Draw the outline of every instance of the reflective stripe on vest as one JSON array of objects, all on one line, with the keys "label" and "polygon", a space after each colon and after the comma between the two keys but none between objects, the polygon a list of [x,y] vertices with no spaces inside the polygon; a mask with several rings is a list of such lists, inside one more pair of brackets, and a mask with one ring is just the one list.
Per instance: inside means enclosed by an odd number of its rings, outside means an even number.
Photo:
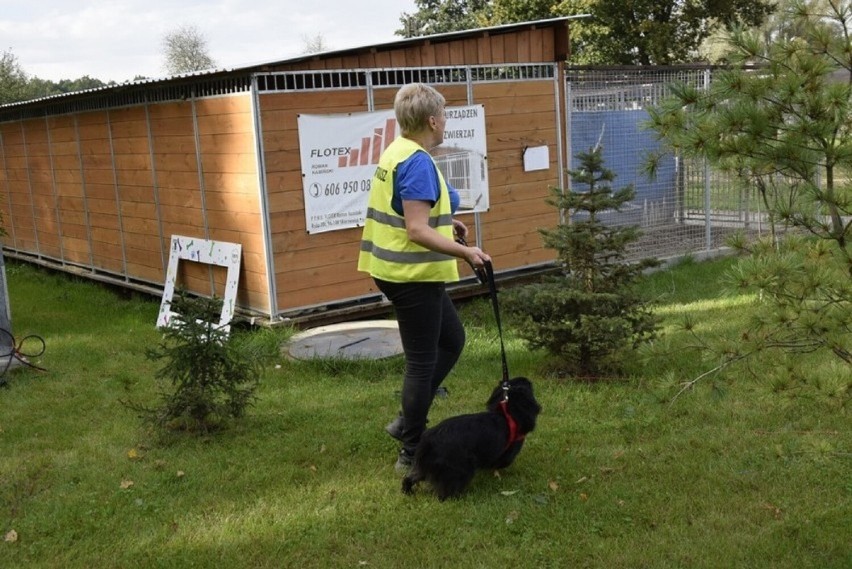
[{"label": "reflective stripe on vest", "polygon": [[[421,146],[406,138],[398,137],[382,154],[376,176],[373,177],[359,255],[358,270],[367,272],[374,277],[392,282],[450,282],[459,280],[457,262],[454,257],[432,251],[408,240],[404,218],[394,211],[391,204],[395,174],[397,166],[418,151],[426,152]],[[429,225],[448,239],[453,239],[452,215],[448,190],[442,175],[436,166],[440,187],[439,198],[430,210]]]}]

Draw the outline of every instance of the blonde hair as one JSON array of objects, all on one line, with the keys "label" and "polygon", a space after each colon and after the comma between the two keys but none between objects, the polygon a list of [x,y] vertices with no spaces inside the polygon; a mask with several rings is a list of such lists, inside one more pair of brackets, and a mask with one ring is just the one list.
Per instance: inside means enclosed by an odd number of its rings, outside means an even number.
[{"label": "blonde hair", "polygon": [[443,112],[446,101],[443,95],[431,86],[421,83],[411,83],[400,88],[394,99],[394,108],[397,121],[403,135],[415,134],[421,131],[427,126],[429,117],[438,115]]}]

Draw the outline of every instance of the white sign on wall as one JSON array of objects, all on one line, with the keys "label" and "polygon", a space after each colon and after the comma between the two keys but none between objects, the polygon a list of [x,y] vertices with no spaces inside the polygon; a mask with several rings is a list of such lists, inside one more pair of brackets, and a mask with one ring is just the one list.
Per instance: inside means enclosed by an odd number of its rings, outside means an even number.
[{"label": "white sign on wall", "polygon": [[[381,153],[399,134],[393,109],[373,112],[339,115],[299,115],[298,123],[307,233],[316,233],[363,226],[371,181]],[[487,212],[489,204],[487,156],[484,107],[480,104],[460,107],[447,107],[444,143],[430,152],[447,182],[459,191],[461,198],[460,212]]]}]

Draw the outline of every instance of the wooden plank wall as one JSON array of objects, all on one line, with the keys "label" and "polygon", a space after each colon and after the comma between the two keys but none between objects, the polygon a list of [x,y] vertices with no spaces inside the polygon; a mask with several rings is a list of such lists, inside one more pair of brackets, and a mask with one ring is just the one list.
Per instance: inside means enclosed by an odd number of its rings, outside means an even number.
[{"label": "wooden plank wall", "polygon": [[159,230],[159,209],[157,205],[157,189],[154,184],[149,143],[147,114],[145,105],[109,110],[110,131],[119,212],[121,223],[125,268],[125,274],[147,282],[159,282],[163,279],[164,253]]},{"label": "wooden plank wall", "polygon": [[44,119],[26,121],[22,125],[24,138],[26,146],[26,155],[28,168],[29,186],[32,202],[32,214],[38,246],[42,254],[56,258],[62,258],[58,212],[55,201],[53,173],[49,145],[48,130]]},{"label": "wooden plank wall", "polygon": [[113,166],[113,147],[110,132],[109,113],[102,111],[77,114],[78,147],[90,230],[91,267],[110,273],[125,275],[124,248],[125,239],[121,230],[121,218],[119,214],[118,189],[116,182],[116,172]]},{"label": "wooden plank wall", "polygon": [[[254,121],[250,94],[235,96],[200,99],[196,105],[199,144],[201,149],[205,201],[209,239],[240,243],[242,251],[238,305],[268,314],[270,307],[259,181]],[[222,296],[225,273],[223,269],[217,281],[217,293]]]},{"label": "wooden plank wall", "polygon": [[27,148],[25,143],[23,123],[0,123],[0,136],[2,136],[4,169],[1,175],[5,181],[5,189],[8,193],[8,199],[3,201],[4,227],[9,235],[2,241],[6,244],[17,249],[38,250],[38,242],[33,213],[33,196],[30,191],[29,174],[27,163]]},{"label": "wooden plank wall", "polygon": [[[278,311],[284,311],[327,303],[333,303],[379,292],[370,278],[356,270],[361,230],[355,228],[310,235],[306,229],[297,122],[298,113],[325,113],[364,112],[368,108],[366,91],[343,90],[339,91],[265,94],[260,97],[265,162],[270,211]],[[496,270],[509,270],[532,266],[554,260],[554,254],[543,248],[538,228],[555,226],[558,221],[558,212],[546,203],[550,187],[558,185],[557,156],[557,118],[553,80],[541,81],[474,84],[472,103],[485,105],[491,209],[480,215],[483,248],[493,256]],[[524,173],[522,159],[524,146],[549,145],[551,165],[548,170]],[[468,105],[466,85],[436,85],[446,99],[448,106]],[[373,91],[375,109],[390,109],[397,87]],[[460,216],[472,230],[471,243],[476,239],[473,213]],[[461,275],[470,275],[468,267],[460,262]]]},{"label": "wooden plank wall", "polygon": [[357,244],[353,246],[360,237],[360,231],[349,229],[312,235],[306,233],[305,214],[297,122],[299,114],[362,112],[368,109],[367,92],[362,90],[343,90],[331,92],[304,92],[265,94],[260,97],[261,118],[272,246],[277,307],[281,311],[364,295],[368,290],[355,270],[353,252],[357,258]]},{"label": "wooden plank wall", "polygon": [[[485,105],[490,199],[490,210],[481,215],[482,238],[483,248],[492,256],[496,271],[529,267],[554,260],[556,254],[544,248],[538,229],[543,227],[554,228],[559,221],[558,210],[545,202],[550,194],[549,188],[559,186],[559,179],[557,139],[559,129],[554,81],[526,81],[528,82],[474,83],[473,94],[474,101]],[[523,166],[524,147],[548,145],[550,162],[550,169],[525,172]]]},{"label": "wooden plank wall", "polygon": [[90,259],[88,244],[88,233],[87,214],[79,164],[79,156],[77,143],[75,117],[66,115],[46,118],[46,122],[50,145],[49,149],[53,173],[53,185],[57,215],[61,216],[60,223],[60,249],[64,258],[75,264],[89,263]]},{"label": "wooden plank wall", "polygon": [[352,52],[336,57],[319,57],[296,64],[289,64],[282,69],[295,70],[422,67],[511,63],[537,63],[564,60],[567,55],[568,28],[566,23],[555,27],[533,28],[505,34],[484,32],[480,36],[437,42],[428,40],[400,46],[392,44],[381,49],[373,48]]},{"label": "wooden plank wall", "polygon": [[[234,95],[67,114],[0,124],[2,143],[0,186],[9,192],[1,210],[10,235],[3,243],[18,252],[130,280],[163,286],[172,234],[241,243],[243,247],[238,306],[265,314],[269,311],[269,302],[252,107],[250,94]],[[197,293],[224,295],[225,270],[182,261],[178,284]]]}]

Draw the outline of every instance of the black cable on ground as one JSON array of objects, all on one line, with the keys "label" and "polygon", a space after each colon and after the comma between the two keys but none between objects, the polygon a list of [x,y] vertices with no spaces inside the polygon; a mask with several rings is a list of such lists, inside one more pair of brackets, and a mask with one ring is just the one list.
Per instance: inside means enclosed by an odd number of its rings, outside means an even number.
[{"label": "black cable on ground", "polygon": [[[5,386],[9,381],[4,377],[12,364],[13,358],[18,361],[27,366],[40,371],[46,371],[46,369],[31,363],[27,358],[35,358],[40,356],[45,352],[46,344],[43,338],[34,334],[24,337],[20,342],[16,344],[15,339],[10,331],[0,328],[0,335],[10,338],[11,350],[7,353],[0,353],[0,358],[6,358],[6,362],[0,374],[0,386]],[[24,342],[35,340],[41,344],[40,350],[35,353],[24,353],[22,349]]]}]

